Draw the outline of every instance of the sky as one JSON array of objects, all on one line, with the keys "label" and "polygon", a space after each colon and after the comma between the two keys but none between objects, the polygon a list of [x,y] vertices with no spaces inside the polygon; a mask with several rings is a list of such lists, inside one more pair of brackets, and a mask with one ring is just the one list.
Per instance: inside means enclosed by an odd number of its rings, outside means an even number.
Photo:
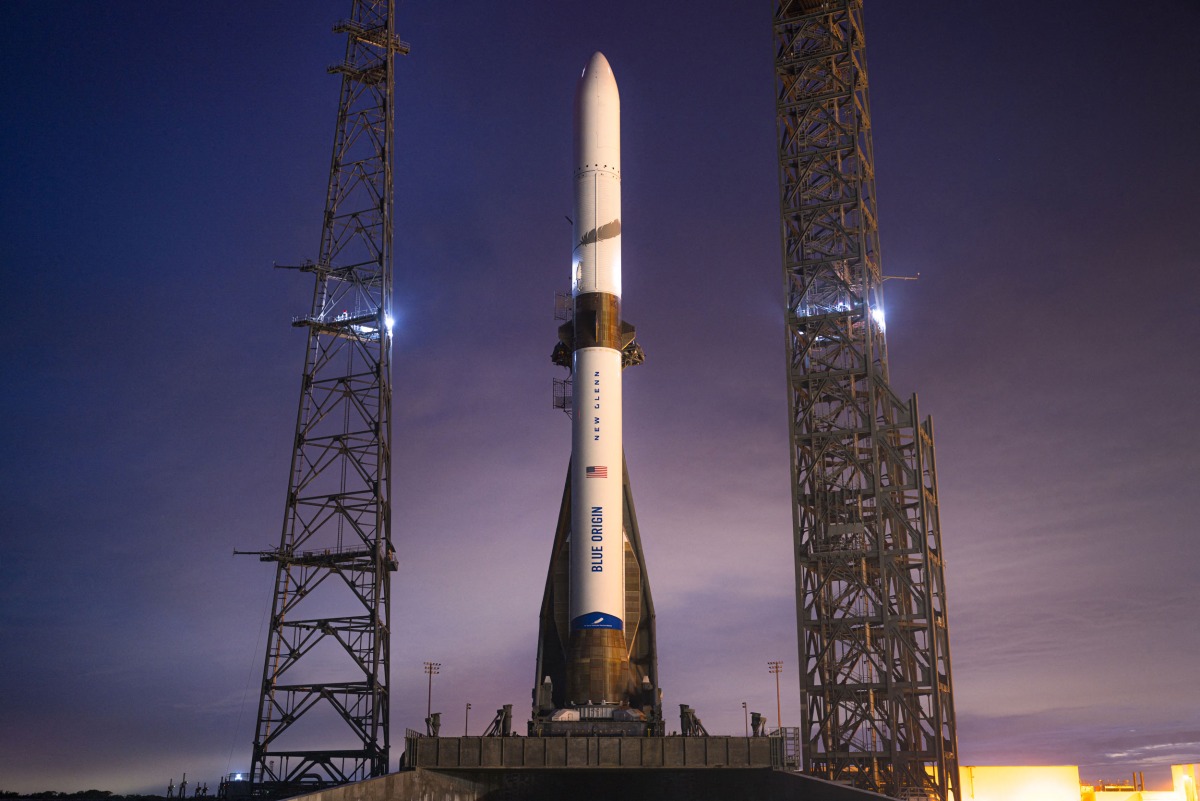
[{"label": "sky", "polygon": [[[0,790],[165,791],[169,778],[208,781],[248,766],[272,585],[271,567],[231,552],[278,544],[304,343],[289,319],[308,310],[309,276],[271,269],[316,255],[339,85],[324,69],[340,59],[344,39],[329,32],[350,4],[307,0],[170,4],[12,1],[1,4],[2,132],[9,153],[0,163],[0,316],[9,322],[0,346]],[[596,49],[612,63],[623,99],[624,318],[635,324],[648,361],[625,376],[626,451],[656,608],[665,709],[693,705],[711,733],[741,733],[743,703],[773,717],[775,686],[765,663],[782,659],[783,724],[799,724],[770,2],[455,3],[404,1],[396,15],[412,51],[397,67],[394,409],[393,752],[425,715],[425,660],[442,662],[432,700],[454,735],[469,701],[475,733],[507,702],[525,719],[536,654],[537,616],[569,452],[569,418],[551,406],[554,292],[569,290],[572,95],[579,71]],[[1148,786],[1168,783],[1167,764],[1200,760],[1200,706],[1195,691],[1200,554],[1193,507],[1200,470],[1197,233],[1200,229],[1200,108],[1193,40],[1200,9],[1192,0],[971,3],[868,0],[865,12],[884,274],[921,278],[885,284],[892,386],[934,416],[961,764],[1078,764],[1089,780],[1146,772]]]}]

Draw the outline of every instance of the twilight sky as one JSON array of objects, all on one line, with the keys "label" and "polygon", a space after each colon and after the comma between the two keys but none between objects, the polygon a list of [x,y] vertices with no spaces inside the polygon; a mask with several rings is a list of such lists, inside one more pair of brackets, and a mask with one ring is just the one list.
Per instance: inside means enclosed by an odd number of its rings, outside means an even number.
[{"label": "twilight sky", "polygon": [[[9,325],[0,346],[0,790],[164,791],[170,777],[207,781],[248,766],[271,587],[271,567],[230,552],[277,545],[304,344],[289,318],[308,310],[309,277],[270,269],[316,255],[339,81],[323,71],[340,58],[344,40],[328,31],[350,3],[271,0],[177,4],[9,1],[0,5],[4,158],[0,165],[0,312]],[[784,725],[799,723],[769,2],[431,3],[401,2],[398,26],[414,52],[398,66],[394,532],[402,567],[393,577],[393,760],[425,713],[425,659],[444,664],[433,691],[448,734],[459,734],[468,700],[476,733],[504,702],[526,714],[535,662],[537,615],[569,451],[569,419],[551,407],[553,292],[568,289],[572,95],[578,72],[597,48],[612,62],[623,98],[624,309],[649,357],[626,377],[626,448],[658,618],[660,669],[668,711],[692,704],[713,734],[742,732],[742,703],[775,717],[769,660],[784,660]],[[884,273],[922,278],[886,284],[892,385],[935,417],[961,759],[964,764],[1079,764],[1092,780],[1142,770],[1158,784],[1168,763],[1200,760],[1197,498],[1200,317],[1198,103],[1194,0],[868,1],[866,14]]]}]

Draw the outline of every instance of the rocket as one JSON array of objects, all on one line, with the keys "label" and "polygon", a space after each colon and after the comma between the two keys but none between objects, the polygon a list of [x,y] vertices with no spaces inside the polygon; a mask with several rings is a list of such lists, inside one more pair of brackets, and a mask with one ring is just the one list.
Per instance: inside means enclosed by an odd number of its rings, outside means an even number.
[{"label": "rocket", "polygon": [[574,99],[573,230],[570,274],[573,316],[561,329],[552,360],[572,370],[572,446],[570,467],[543,605],[534,714],[548,715],[556,709],[589,708],[591,717],[608,717],[599,709],[657,710],[657,664],[654,642],[654,616],[624,458],[622,400],[622,369],[643,361],[633,327],[621,320],[622,227],[619,93],[613,71],[603,53],[593,53],[578,82]]},{"label": "rocket", "polygon": [[599,51],[592,56],[579,81],[574,102],[574,201],[571,281],[574,315],[571,486],[573,503],[570,548],[570,633],[568,665],[568,696],[575,702],[616,702],[630,690],[624,635],[624,569],[622,487],[623,442],[622,417],[622,353],[620,324],[621,253],[620,102],[615,78],[607,59]]}]

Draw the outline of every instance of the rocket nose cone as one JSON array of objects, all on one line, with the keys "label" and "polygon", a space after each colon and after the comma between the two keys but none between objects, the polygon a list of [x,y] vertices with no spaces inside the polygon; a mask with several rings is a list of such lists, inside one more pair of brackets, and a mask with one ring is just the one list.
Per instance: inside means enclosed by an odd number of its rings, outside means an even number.
[{"label": "rocket nose cone", "polygon": [[576,89],[574,109],[575,149],[575,163],[577,171],[588,165],[599,166],[620,172],[620,99],[616,81],[608,61],[602,53],[596,51],[590,58],[581,75]]},{"label": "rocket nose cone", "polygon": [[577,90],[577,96],[588,94],[595,96],[607,95],[616,97],[617,93],[617,87],[613,71],[607,59],[601,52],[597,51],[591,57],[582,72]]},{"label": "rocket nose cone", "polygon": [[603,53],[596,51],[591,57],[585,67],[581,76],[586,79],[589,74],[601,75],[603,74],[612,75],[612,70],[610,65]]}]

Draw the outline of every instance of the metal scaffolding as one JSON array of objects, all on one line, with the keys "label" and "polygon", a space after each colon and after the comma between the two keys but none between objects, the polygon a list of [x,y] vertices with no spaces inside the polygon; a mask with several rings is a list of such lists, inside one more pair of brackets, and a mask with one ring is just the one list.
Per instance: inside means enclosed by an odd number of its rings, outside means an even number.
[{"label": "metal scaffolding", "polygon": [[804,767],[809,773],[899,798],[960,799],[932,423],[919,418],[915,396],[903,402],[889,386],[876,215],[873,160],[861,0],[776,0],[774,23],[782,242],[786,296],[788,379]]},{"label": "metal scaffolding", "polygon": [[389,573],[397,568],[390,537],[391,337],[393,74],[394,55],[408,52],[394,30],[394,0],[352,0],[352,15],[333,28],[347,36],[345,59],[328,70],[343,77],[319,256],[294,268],[315,275],[312,310],[292,323],[307,330],[307,346],[280,547],[259,556],[276,564],[275,587],[252,758],[251,787],[254,795],[279,797],[387,773],[389,758]]}]

